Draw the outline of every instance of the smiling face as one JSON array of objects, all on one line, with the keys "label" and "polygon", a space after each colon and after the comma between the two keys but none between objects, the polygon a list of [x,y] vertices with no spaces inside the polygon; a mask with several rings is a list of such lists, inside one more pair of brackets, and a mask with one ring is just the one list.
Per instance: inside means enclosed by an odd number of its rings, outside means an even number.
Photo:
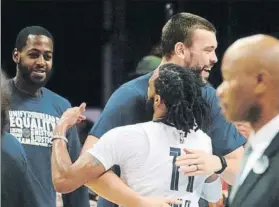
[{"label": "smiling face", "polygon": [[218,60],[215,51],[217,47],[217,43],[216,36],[215,32],[204,29],[196,29],[192,31],[191,40],[191,45],[187,47],[186,43],[178,42],[175,46],[175,56],[177,61],[176,64],[180,65],[187,68],[191,68],[200,71],[201,75],[204,80],[208,79],[210,72],[212,68]]},{"label": "smiling face", "polygon": [[214,32],[203,29],[197,29],[193,31],[192,39],[192,43],[191,47],[188,48],[188,53],[187,52],[184,54],[189,54],[185,56],[185,66],[192,68],[197,68],[201,69],[205,71],[203,75],[207,79],[211,70],[211,69],[218,60],[215,51],[217,47],[217,44],[216,35]]},{"label": "smiling face", "polygon": [[18,74],[29,84],[37,87],[41,87],[45,85],[49,79],[52,71],[53,55],[53,41],[49,38],[43,35],[29,35],[27,39],[25,47],[23,47],[21,51],[15,49],[13,53],[13,61],[17,64]]}]

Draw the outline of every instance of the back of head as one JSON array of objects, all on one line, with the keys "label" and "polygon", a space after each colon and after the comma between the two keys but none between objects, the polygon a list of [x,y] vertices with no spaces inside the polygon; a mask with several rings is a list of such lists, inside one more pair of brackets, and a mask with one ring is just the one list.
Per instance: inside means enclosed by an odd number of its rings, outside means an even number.
[{"label": "back of head", "polygon": [[149,73],[153,71],[159,66],[161,62],[161,58],[154,56],[150,55],[142,58],[139,62],[136,67],[136,74],[139,75],[143,75]]},{"label": "back of head", "polygon": [[209,116],[209,109],[207,104],[203,98],[201,92],[201,88],[204,84],[199,74],[190,69],[185,68],[174,64],[165,64],[159,67],[159,77],[155,81],[155,87],[156,93],[160,95],[167,109],[167,113],[161,121],[167,124],[171,125],[175,127],[179,130],[183,130],[186,134],[192,129],[201,129],[206,130],[208,126],[210,121]]},{"label": "back of head", "polygon": [[6,125],[8,121],[8,112],[10,105],[10,93],[8,89],[8,81],[4,72],[1,69],[1,134],[2,134]]},{"label": "back of head", "polygon": [[17,37],[16,39],[15,48],[17,48],[17,50],[21,51],[25,46],[29,35],[41,35],[45,36],[49,38],[54,42],[54,40],[52,34],[46,29],[40,26],[29,26],[24,28],[19,32]]},{"label": "back of head", "polygon": [[172,16],[170,20],[166,23],[162,30],[161,43],[162,55],[165,57],[169,58],[172,54],[174,47],[177,42],[182,42],[186,44],[187,46],[191,46],[192,40],[191,42],[192,32],[196,29],[204,29],[216,33],[216,30],[212,23],[211,23],[207,20],[197,15],[196,15],[189,13],[179,13],[173,16]]}]

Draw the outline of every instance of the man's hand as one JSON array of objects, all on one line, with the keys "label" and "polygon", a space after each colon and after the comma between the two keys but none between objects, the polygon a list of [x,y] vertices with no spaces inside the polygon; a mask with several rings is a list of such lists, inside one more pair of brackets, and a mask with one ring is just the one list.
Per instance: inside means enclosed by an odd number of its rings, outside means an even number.
[{"label": "man's hand", "polygon": [[140,202],[134,206],[139,207],[170,207],[172,203],[173,204],[178,204],[176,205],[182,204],[182,201],[176,199],[164,198],[155,198],[141,197]]},{"label": "man's hand", "polygon": [[191,176],[209,174],[213,174],[217,171],[221,169],[222,167],[220,159],[216,156],[205,152],[204,151],[196,150],[184,149],[185,155],[182,155],[176,158],[176,165],[180,167],[179,170],[181,172],[185,172],[183,173],[187,176]]},{"label": "man's hand", "polygon": [[246,138],[248,138],[253,130],[250,124],[246,122],[236,122],[234,123],[239,132]]},{"label": "man's hand", "polygon": [[57,125],[62,125],[66,127],[68,129],[72,127],[74,125],[86,119],[87,118],[83,115],[81,114],[85,112],[86,105],[87,104],[83,103],[78,107],[73,107],[66,110],[61,117]]}]

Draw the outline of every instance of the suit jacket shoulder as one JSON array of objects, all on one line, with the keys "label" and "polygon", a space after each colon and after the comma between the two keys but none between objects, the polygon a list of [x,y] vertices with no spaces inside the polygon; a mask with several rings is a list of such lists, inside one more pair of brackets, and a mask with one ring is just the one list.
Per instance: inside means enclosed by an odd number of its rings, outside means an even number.
[{"label": "suit jacket shoulder", "polygon": [[265,151],[263,156],[257,163],[257,169],[262,168],[262,170],[256,170],[256,167],[251,171],[243,183],[239,188],[230,207],[275,207],[279,206],[279,145],[279,132]]}]

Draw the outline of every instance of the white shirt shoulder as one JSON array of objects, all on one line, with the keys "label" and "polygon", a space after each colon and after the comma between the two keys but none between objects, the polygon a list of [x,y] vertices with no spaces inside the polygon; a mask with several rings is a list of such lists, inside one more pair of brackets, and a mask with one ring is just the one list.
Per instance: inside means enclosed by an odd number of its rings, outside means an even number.
[{"label": "white shirt shoulder", "polygon": [[89,149],[88,152],[99,160],[104,166],[106,170],[110,169],[114,165],[118,165],[122,168],[126,168],[126,164],[133,165],[128,167],[133,170],[141,166],[144,161],[142,158],[148,150],[148,140],[146,139],[146,135],[142,128],[136,124],[134,125],[130,125],[118,127],[110,130],[102,136],[92,149]]}]

